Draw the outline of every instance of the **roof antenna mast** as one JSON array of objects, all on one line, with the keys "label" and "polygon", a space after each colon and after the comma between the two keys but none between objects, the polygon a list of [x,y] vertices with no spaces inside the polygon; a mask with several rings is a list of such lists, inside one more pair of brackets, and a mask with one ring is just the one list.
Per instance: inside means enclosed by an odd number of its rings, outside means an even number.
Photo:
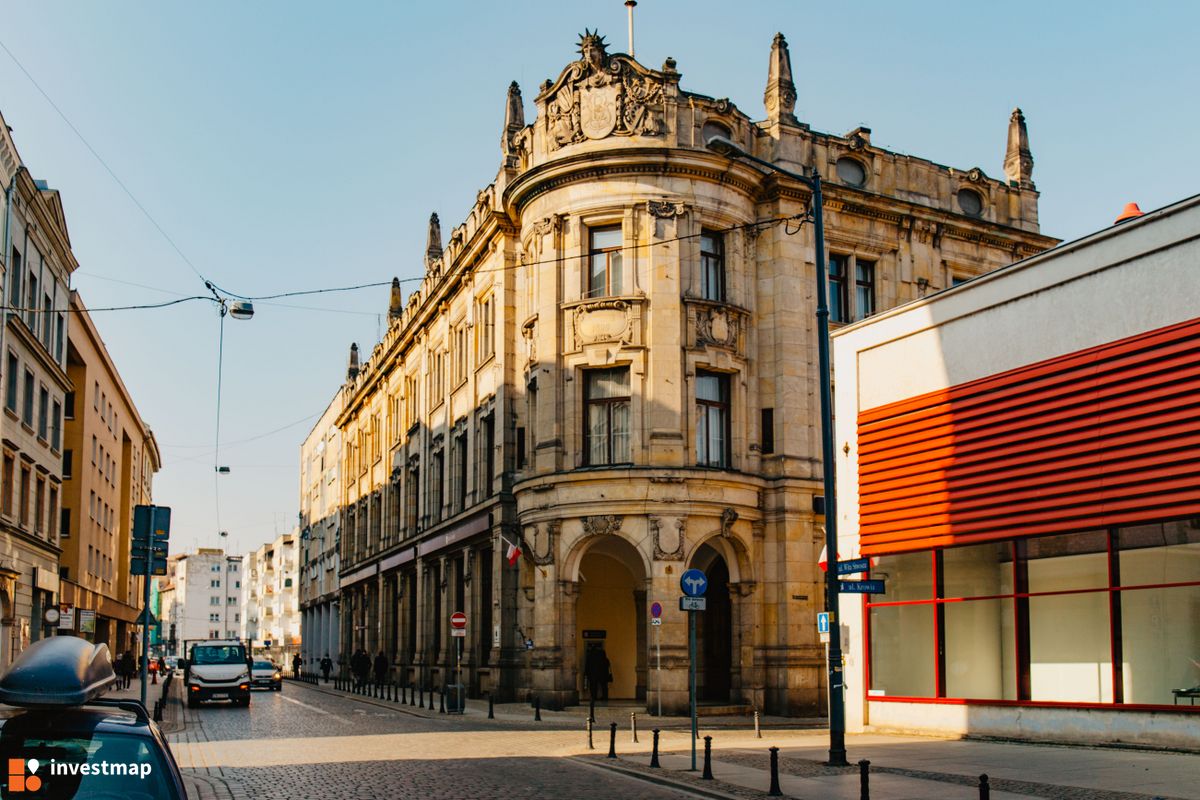
[{"label": "roof antenna mast", "polygon": [[634,8],[637,4],[637,0],[625,0],[624,4],[628,11],[628,39],[629,41],[628,54],[631,58],[635,58],[634,39],[634,23],[633,16]]}]

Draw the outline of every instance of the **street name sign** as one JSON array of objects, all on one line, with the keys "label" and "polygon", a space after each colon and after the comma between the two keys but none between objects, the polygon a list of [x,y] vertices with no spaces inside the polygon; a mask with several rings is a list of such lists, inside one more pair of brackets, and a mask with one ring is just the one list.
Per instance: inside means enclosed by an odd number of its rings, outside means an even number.
[{"label": "street name sign", "polygon": [[859,580],[857,581],[839,581],[838,592],[845,593],[880,594],[885,593],[884,580]]},{"label": "street name sign", "polygon": [[680,597],[680,611],[706,611],[706,598],[702,597]]},{"label": "street name sign", "polygon": [[838,575],[852,574],[865,572],[870,568],[869,559],[865,558],[853,559],[843,561],[839,561],[837,565],[837,571]]}]

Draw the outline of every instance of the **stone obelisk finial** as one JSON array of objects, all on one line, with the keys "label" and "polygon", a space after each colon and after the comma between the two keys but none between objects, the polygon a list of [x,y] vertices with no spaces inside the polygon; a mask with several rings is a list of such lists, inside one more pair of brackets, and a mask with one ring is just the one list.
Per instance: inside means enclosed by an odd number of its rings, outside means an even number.
[{"label": "stone obelisk finial", "polygon": [[525,121],[522,94],[517,82],[513,81],[508,88],[505,115],[504,128],[502,136],[502,150],[505,155],[510,154],[514,149],[512,140],[514,135],[524,129]]},{"label": "stone obelisk finial", "polygon": [[350,349],[347,373],[347,379],[353,381],[358,375],[360,370],[359,353],[357,343],[352,343]]},{"label": "stone obelisk finial", "polygon": [[390,288],[389,309],[388,315],[390,320],[397,318],[402,314],[403,308],[403,296],[398,277],[394,277]]},{"label": "stone obelisk finial", "polygon": [[429,225],[427,241],[427,248],[425,258],[425,264],[427,272],[431,270],[434,264],[441,259],[443,251],[442,244],[442,237],[439,218],[436,212],[431,214]]},{"label": "stone obelisk finial", "polygon": [[1034,163],[1030,148],[1025,118],[1020,108],[1015,108],[1011,114],[1008,129],[1006,154],[1004,164],[1004,169],[1007,180],[1019,186],[1033,188],[1032,171]]},{"label": "stone obelisk finial", "polygon": [[782,33],[777,33],[771,47],[767,87],[764,94],[764,101],[769,121],[798,124],[794,114],[797,96],[792,74],[790,56],[787,43]]}]

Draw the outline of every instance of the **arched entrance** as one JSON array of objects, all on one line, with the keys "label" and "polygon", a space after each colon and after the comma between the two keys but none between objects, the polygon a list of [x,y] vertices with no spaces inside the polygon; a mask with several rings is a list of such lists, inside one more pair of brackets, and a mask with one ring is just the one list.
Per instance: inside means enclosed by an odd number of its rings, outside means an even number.
[{"label": "arched entrance", "polygon": [[608,685],[608,699],[613,700],[643,700],[645,696],[646,576],[642,558],[632,544],[617,536],[607,536],[590,545],[580,560],[578,572],[579,592],[576,608],[576,650],[577,688],[582,702],[588,701],[585,673],[589,650],[601,650],[609,662],[612,681]]},{"label": "arched entrance", "polygon": [[698,548],[692,560],[692,567],[702,570],[708,579],[706,610],[700,613],[697,622],[697,695],[699,701],[711,703],[729,703],[731,698],[733,662],[732,656],[733,644],[732,605],[729,586],[730,574],[725,558],[707,543]]}]

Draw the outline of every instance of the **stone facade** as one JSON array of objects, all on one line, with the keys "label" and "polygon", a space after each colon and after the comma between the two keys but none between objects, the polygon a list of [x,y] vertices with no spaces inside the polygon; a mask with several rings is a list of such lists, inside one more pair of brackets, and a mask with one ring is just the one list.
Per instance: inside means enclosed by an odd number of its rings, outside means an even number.
[{"label": "stone facade", "polygon": [[[612,678],[596,688],[601,695],[676,711],[686,707],[686,619],[677,609],[680,573],[694,565],[710,575],[709,608],[700,621],[700,699],[715,706],[754,706],[770,713],[811,714],[824,707],[824,649],[817,639],[814,616],[822,608],[820,431],[817,399],[814,238],[806,218],[811,193],[797,181],[705,149],[715,134],[786,170],[818,172],[825,184],[825,221],[835,319],[849,322],[1039,252],[1056,241],[1040,234],[1024,117],[1012,117],[1010,174],[1003,180],[876,148],[864,127],[841,136],[816,132],[794,117],[796,92],[784,37],[771,44],[765,120],[754,122],[730,101],[684,91],[673,59],[652,70],[585,33],[577,59],[539,89],[534,121],[526,125],[520,89],[513,83],[507,97],[500,170],[444,245],[437,215],[431,219],[423,282],[403,303],[394,286],[388,332],[361,364],[354,348],[338,419],[343,444],[341,568],[342,660],[358,647],[390,654],[400,681],[439,684],[460,677],[472,692],[566,706],[589,696],[583,670],[590,649],[603,649]],[[466,639],[452,639],[447,618],[456,610],[469,615]],[[647,609],[656,601],[665,608],[660,626],[651,626]]]},{"label": "stone facade", "polygon": [[137,649],[137,620],[143,606],[143,577],[130,575],[134,506],[152,503],[152,481],[162,462],[154,435],[140,415],[78,292],[71,292],[72,315],[68,338],[67,371],[74,389],[66,395],[62,518],[60,572],[62,580],[60,602],[73,605],[77,626],[81,609],[96,611],[95,631],[79,633],[95,642],[106,642],[115,654]]},{"label": "stone facade", "polygon": [[339,389],[301,447],[299,565],[299,604],[301,616],[301,654],[305,665],[315,671],[326,654],[335,660],[340,656],[338,607],[339,565],[341,503],[343,499],[340,432],[335,422],[342,410],[342,393]]},{"label": "stone facade", "polygon": [[46,619],[46,611],[57,606],[59,594],[59,520],[62,492],[62,423],[64,402],[72,387],[67,374],[67,342],[69,278],[78,265],[72,252],[61,197],[43,181],[34,180],[18,154],[4,119],[0,116],[0,181],[4,185],[0,201],[0,261],[3,265],[2,297],[5,308],[0,323],[0,370],[3,393],[0,428],[3,447],[0,480],[0,666],[6,666],[34,640],[53,634],[57,626]]}]

